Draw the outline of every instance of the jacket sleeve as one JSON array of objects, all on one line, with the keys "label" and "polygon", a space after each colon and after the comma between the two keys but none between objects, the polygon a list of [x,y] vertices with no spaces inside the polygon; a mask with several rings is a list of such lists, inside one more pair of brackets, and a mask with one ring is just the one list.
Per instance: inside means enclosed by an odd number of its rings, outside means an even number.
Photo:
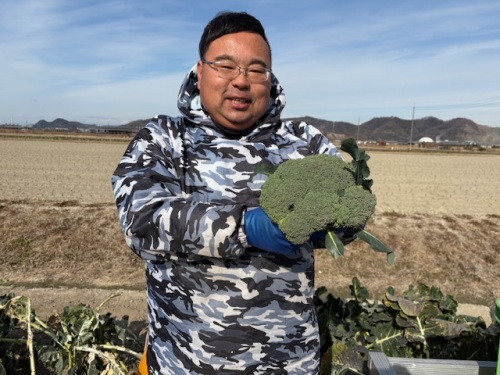
[{"label": "jacket sleeve", "polygon": [[318,129],[312,125],[306,123],[302,121],[299,122],[295,121],[290,121],[286,123],[287,132],[288,131],[305,140],[308,148],[307,154],[326,154],[342,158],[341,154],[333,143]]},{"label": "jacket sleeve", "polygon": [[184,161],[182,157],[182,134],[174,127],[166,127],[152,122],[140,131],[129,145],[112,177],[112,185],[120,221],[126,242],[131,249],[143,259],[160,261],[168,257],[187,257],[194,255],[216,257],[238,257],[246,250],[239,238],[243,235],[241,228],[242,217],[245,207],[240,204],[222,204],[194,201],[186,191],[183,175]]}]

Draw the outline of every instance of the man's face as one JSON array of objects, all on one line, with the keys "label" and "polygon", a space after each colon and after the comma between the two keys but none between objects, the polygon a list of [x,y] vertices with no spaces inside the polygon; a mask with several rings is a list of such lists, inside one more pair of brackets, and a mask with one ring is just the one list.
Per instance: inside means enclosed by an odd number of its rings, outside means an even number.
[{"label": "man's face", "polygon": [[[219,78],[216,70],[212,67],[199,61],[197,66],[198,84],[202,103],[205,109],[216,123],[230,130],[245,130],[249,128],[266,112],[269,102],[271,85],[269,80],[262,82],[251,83],[243,73],[232,79]],[[244,32],[239,33],[227,34],[213,41],[210,45],[204,57],[205,61],[230,61],[243,68],[256,64],[271,69],[270,49],[264,39],[256,33]]]}]

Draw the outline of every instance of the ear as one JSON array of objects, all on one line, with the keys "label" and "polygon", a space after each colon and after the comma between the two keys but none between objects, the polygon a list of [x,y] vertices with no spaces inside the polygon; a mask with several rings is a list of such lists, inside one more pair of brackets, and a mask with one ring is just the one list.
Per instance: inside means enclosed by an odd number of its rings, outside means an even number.
[{"label": "ear", "polygon": [[197,70],[198,86],[202,77],[203,63],[200,59],[197,64]]}]

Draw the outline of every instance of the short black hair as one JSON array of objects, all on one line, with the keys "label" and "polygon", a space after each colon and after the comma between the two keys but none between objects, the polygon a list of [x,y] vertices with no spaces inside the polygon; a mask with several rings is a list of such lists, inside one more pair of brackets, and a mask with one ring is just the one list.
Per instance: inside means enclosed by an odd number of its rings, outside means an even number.
[{"label": "short black hair", "polygon": [[251,15],[245,12],[233,12],[225,11],[217,14],[206,26],[201,37],[199,44],[199,51],[200,59],[204,59],[205,54],[208,49],[210,44],[215,40],[227,34],[242,32],[252,32],[261,36],[265,41],[269,48],[270,55],[271,53],[271,48],[265,33],[265,31],[260,21]]}]

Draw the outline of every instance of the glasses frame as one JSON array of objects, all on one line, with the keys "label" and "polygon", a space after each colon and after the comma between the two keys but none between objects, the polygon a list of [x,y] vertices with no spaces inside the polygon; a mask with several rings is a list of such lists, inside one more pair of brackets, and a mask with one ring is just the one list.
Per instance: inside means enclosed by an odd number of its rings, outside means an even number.
[{"label": "glasses frame", "polygon": [[232,80],[236,78],[241,74],[243,74],[249,82],[254,83],[258,83],[267,82],[271,76],[272,70],[263,66],[262,68],[266,73],[264,80],[256,80],[248,75],[249,67],[242,67],[235,64],[235,72],[238,72],[232,77],[220,75],[222,74],[220,70],[221,66],[218,66],[225,62],[219,61],[209,61],[201,58],[201,62],[208,65],[217,72],[217,77],[224,79]]}]

